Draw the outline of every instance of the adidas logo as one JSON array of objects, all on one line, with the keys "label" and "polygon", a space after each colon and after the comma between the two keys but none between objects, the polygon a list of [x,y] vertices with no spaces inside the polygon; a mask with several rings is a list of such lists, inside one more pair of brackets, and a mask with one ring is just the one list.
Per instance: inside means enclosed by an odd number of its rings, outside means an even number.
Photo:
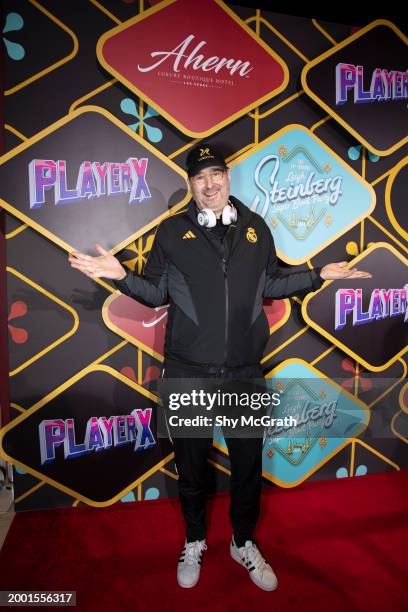
[{"label": "adidas logo", "polygon": [[187,231],[183,236],[183,237],[181,238],[186,239],[196,238],[195,234],[191,231]]}]

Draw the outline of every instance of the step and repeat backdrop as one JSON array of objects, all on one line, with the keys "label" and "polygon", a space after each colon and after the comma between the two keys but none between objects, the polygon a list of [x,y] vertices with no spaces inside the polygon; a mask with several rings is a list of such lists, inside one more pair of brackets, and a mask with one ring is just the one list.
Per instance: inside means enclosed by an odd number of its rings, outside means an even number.
[{"label": "step and repeat backdrop", "polygon": [[[226,4],[220,0],[99,0],[58,1],[8,0],[4,3],[5,87],[5,151],[0,160],[0,203],[6,223],[10,406],[10,421],[0,432],[0,454],[14,465],[16,510],[84,504],[96,506],[177,496],[177,478],[171,441],[157,435],[157,420],[160,409],[156,386],[161,371],[167,307],[149,308],[119,293],[108,280],[92,280],[68,266],[68,253],[74,248],[95,255],[95,242],[115,253],[125,266],[141,274],[161,219],[182,209],[189,199],[184,160],[192,147],[202,142],[219,146],[231,165],[232,193],[264,218],[273,234],[282,267],[311,268],[345,260],[373,274],[363,282],[327,282],[318,293],[264,303],[271,334],[262,362],[267,384],[287,398],[287,410],[298,415],[298,426],[289,437],[279,427],[267,429],[262,453],[265,486],[294,487],[308,479],[354,477],[408,467],[408,392],[406,355],[408,322],[408,135],[408,39],[402,25],[379,19],[359,28]],[[227,490],[230,472],[223,431],[218,430],[209,461],[213,490]]]}]

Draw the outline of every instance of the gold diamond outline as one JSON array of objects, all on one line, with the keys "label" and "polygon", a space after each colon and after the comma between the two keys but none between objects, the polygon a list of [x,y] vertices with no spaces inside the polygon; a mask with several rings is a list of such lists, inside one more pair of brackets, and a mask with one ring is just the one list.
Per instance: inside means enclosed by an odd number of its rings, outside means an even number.
[{"label": "gold diamond outline", "polygon": [[398,398],[399,407],[403,413],[408,414],[408,407],[404,405],[403,397],[406,391],[408,391],[408,382],[404,384],[400,390]]},{"label": "gold diamond outline", "polygon": [[[4,155],[0,157],[0,166],[21,153],[42,139],[83,114],[94,112],[102,115],[142,146],[172,170],[186,180],[186,173],[170,159],[134,132],[108,111],[102,107],[87,105],[73,111],[39,132]],[[29,217],[0,197],[0,206],[47,238],[71,254],[75,248]],[[159,224],[162,220],[170,216],[183,207],[191,197],[186,182],[186,194],[183,199],[169,210],[163,213],[110,249],[109,253],[114,254],[120,251],[131,242]]]},{"label": "gold diamond outline", "polygon": [[[368,426],[370,419],[370,410],[364,402],[341,387],[334,381],[325,375],[309,363],[302,359],[296,358],[289,358],[278,365],[265,375],[265,379],[272,378],[278,372],[291,363],[299,363],[305,366],[320,378],[335,388],[340,393],[346,396],[354,402],[360,405],[363,410],[367,421],[363,423],[361,428],[343,443],[338,446],[335,450],[325,457],[309,471],[296,481],[288,483],[262,470],[262,476],[267,480],[283,488],[293,488],[301,484],[317,471],[351,442],[355,438],[363,432]],[[218,443],[214,442],[214,446],[228,456],[228,453],[224,447]]]},{"label": "gold diamond outline", "polygon": [[43,287],[14,268],[7,266],[6,271],[12,274],[42,294],[56,303],[61,307],[67,310],[73,317],[74,323],[71,329],[59,338],[36,353],[13,370],[9,372],[9,377],[14,376],[39,359],[44,355],[66,340],[70,337],[75,334],[79,326],[79,318],[78,314],[73,307],[66,303]]},{"label": "gold diamond outline", "polygon": [[130,343],[161,362],[163,364],[165,356],[155,351],[147,345],[124,331],[110,321],[109,314],[109,307],[112,301],[114,301],[123,294],[118,290],[106,298],[102,306],[102,318],[107,328],[126,340]]},{"label": "gold diamond outline", "polygon": [[79,42],[77,37],[73,31],[38,2],[35,0],[26,0],[35,7],[69,35],[73,43],[73,50],[67,55],[58,60],[49,66],[43,69],[39,72],[32,75],[20,83],[12,87],[12,88],[3,92],[5,96],[11,95],[56,69],[72,60],[77,55],[79,47]]},{"label": "gold diamond outline", "polygon": [[[138,339],[125,332],[119,327],[111,322],[109,318],[109,309],[110,303],[118,298],[121,294],[119,290],[118,290],[106,298],[102,306],[102,317],[105,324],[108,328],[119,336],[125,339],[130,343],[140,349],[144,352],[158,360],[162,363],[164,362],[164,355],[157,352],[147,345]],[[281,327],[283,327],[290,317],[291,311],[291,305],[289,299],[282,300],[285,304],[285,311],[282,318],[269,329],[270,336]]]},{"label": "gold diamond outline", "polygon": [[200,138],[209,136],[230,124],[250,111],[283,92],[287,87],[289,80],[289,70],[285,61],[270,47],[243,21],[221,0],[212,0],[216,4],[252,38],[279,64],[283,71],[283,79],[281,85],[274,90],[270,91],[264,96],[244,107],[232,115],[208,129],[202,132],[193,131],[188,129],[175,119],[153,100],[108,64],[103,55],[103,47],[105,42],[117,34],[138,22],[150,17],[157,12],[178,1],[176,0],[163,0],[163,1],[130,19],[125,21],[103,34],[97,43],[96,54],[99,62],[104,69],[132,92],[145,101],[156,110],[168,121],[184,134],[194,138]]},{"label": "gold diamond outline", "polygon": [[408,46],[408,38],[399,29],[394,23],[384,19],[378,19],[369,24],[317,57],[304,66],[301,73],[301,80],[302,86],[307,95],[311,98],[321,107],[338,123],[350,133],[358,142],[363,144],[368,150],[382,157],[392,154],[405,144],[408,140],[408,135],[386,150],[380,150],[374,147],[343,119],[329,106],[314,93],[307,84],[307,74],[311,69],[359,38],[371,30],[378,26],[384,26],[388,27]]},{"label": "gold diamond outline", "polygon": [[366,218],[371,215],[376,205],[376,194],[374,188],[323,141],[318,137],[308,128],[303,125],[293,123],[285,126],[262,141],[258,143],[252,148],[233,160],[229,165],[230,169],[237,165],[244,160],[250,157],[264,147],[270,144],[289,131],[297,129],[305,132],[320,146],[327,151],[330,156],[340,163],[344,169],[361,183],[371,195],[371,204],[363,214],[357,217],[329,239],[304,256],[298,259],[294,259],[288,256],[280,250],[276,249],[277,256],[283,261],[292,265],[299,265],[304,263],[322,251]]},{"label": "gold diamond outline", "polygon": [[392,187],[395,179],[400,171],[403,167],[408,165],[408,156],[405,156],[395,165],[389,175],[386,183],[385,192],[385,205],[387,214],[390,221],[392,225],[399,235],[403,237],[408,242],[408,233],[402,228],[398,222],[392,209],[391,196]]},{"label": "gold diamond outline", "polygon": [[3,440],[8,431],[13,429],[53,399],[89,373],[96,371],[104,371],[154,402],[158,406],[162,405],[160,398],[111,367],[104,365],[90,365],[85,368],[63,383],[5,426],[0,429],[0,456],[10,463],[19,467],[38,479],[42,482],[46,483],[78,500],[82,501],[87,504],[94,507],[106,507],[111,505],[118,501],[172,459],[174,455],[173,452],[145,472],[137,479],[127,486],[120,492],[114,495],[111,499],[100,502],[92,500],[55,480],[46,476],[40,472],[21,462],[15,459],[6,453],[3,447]]},{"label": "gold diamond outline", "polygon": [[[326,287],[335,281],[325,281],[320,289],[314,293],[309,293],[304,299],[302,305],[302,315],[307,324],[338,348],[364,366],[368,370],[372,372],[383,372],[403,355],[408,350],[408,346],[402,349],[391,359],[381,366],[374,366],[361,357],[351,349],[312,320],[307,313],[307,306],[310,300]],[[390,244],[383,242],[376,242],[370,247],[355,257],[352,261],[347,264],[348,268],[353,267],[361,260],[371,253],[379,248],[386,248],[390,251],[408,267],[408,260],[402,255]]]},{"label": "gold diamond outline", "polygon": [[390,427],[393,434],[400,439],[405,443],[408,444],[408,438],[407,438],[400,433],[396,428],[395,422],[398,418],[400,416],[406,414],[406,410],[399,409],[393,416],[390,423]]}]

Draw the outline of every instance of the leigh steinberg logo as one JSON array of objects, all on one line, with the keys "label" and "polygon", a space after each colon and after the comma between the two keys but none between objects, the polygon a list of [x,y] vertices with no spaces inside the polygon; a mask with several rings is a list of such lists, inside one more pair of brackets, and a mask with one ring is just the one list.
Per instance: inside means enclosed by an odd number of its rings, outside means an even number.
[{"label": "leigh steinberg logo", "polygon": [[[267,155],[260,160],[255,169],[254,178],[255,185],[264,195],[263,204],[259,195],[255,196],[250,205],[251,210],[256,211],[261,203],[259,214],[265,219],[270,207],[277,213],[277,217],[293,236],[301,240],[306,238],[325,215],[327,208],[323,207],[316,212],[316,206],[322,203],[335,207],[342,193],[342,187],[343,177],[340,175],[320,177],[315,174],[329,171],[328,166],[324,171],[312,157],[307,150],[297,146],[296,153],[302,152],[313,165],[309,166],[306,161],[291,162],[289,171],[284,184],[279,183],[278,176],[281,164],[280,156],[274,155]],[[293,157],[294,151],[287,152],[282,146],[281,151],[284,162],[289,161]],[[264,168],[269,172],[268,184],[264,185],[261,179],[261,172]],[[293,211],[290,215],[285,215],[283,211]],[[307,205],[311,205],[309,209],[304,210]],[[326,218],[327,225],[330,219]]]},{"label": "leigh steinberg logo", "polygon": [[375,203],[375,193],[370,185],[311,132],[301,125],[289,125],[241,155],[231,163],[232,192],[252,210],[262,216],[272,229],[278,256],[286,262],[295,265],[305,262],[371,212]]}]

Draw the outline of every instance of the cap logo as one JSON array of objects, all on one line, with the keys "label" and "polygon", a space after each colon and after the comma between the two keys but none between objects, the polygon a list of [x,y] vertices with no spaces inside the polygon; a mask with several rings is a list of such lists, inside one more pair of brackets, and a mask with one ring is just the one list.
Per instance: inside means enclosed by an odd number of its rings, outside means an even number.
[{"label": "cap logo", "polygon": [[191,150],[187,156],[186,163],[188,176],[191,177],[199,173],[208,166],[214,166],[226,168],[225,161],[221,152],[217,148],[213,148],[212,145],[203,142],[198,146]]}]

